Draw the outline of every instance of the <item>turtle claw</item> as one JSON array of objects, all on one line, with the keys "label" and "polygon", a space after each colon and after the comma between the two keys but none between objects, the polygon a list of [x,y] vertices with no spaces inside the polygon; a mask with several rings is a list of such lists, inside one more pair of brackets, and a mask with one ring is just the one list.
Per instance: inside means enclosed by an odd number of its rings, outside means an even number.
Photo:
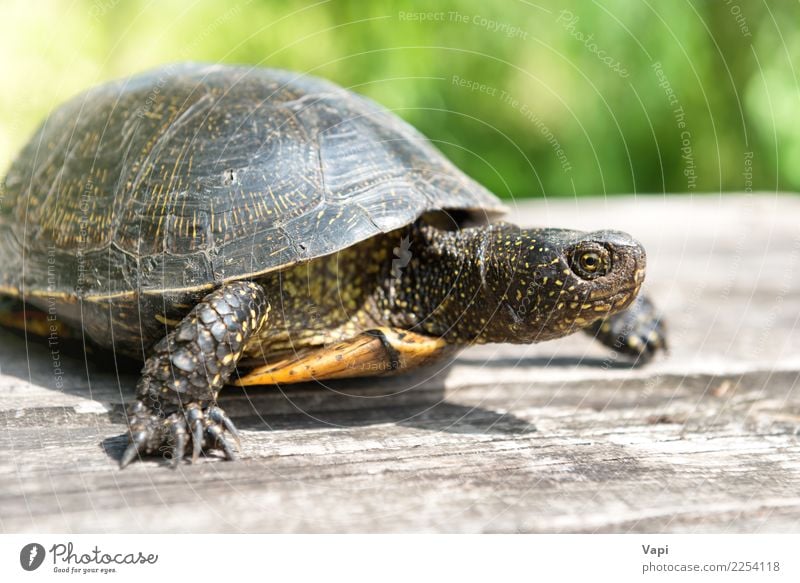
[{"label": "turtle claw", "polygon": [[226,438],[221,427],[215,424],[210,424],[206,429],[207,433],[214,438],[216,444],[222,447],[223,450],[227,459],[233,461],[236,459],[236,454],[230,442]]},{"label": "turtle claw", "polygon": [[196,463],[202,451],[203,437],[203,427],[201,421],[197,421],[194,427],[192,432],[193,438],[193,446],[191,462]]},{"label": "turtle claw", "polygon": [[591,335],[617,353],[632,359],[636,365],[648,363],[657,353],[668,351],[666,336],[666,327],[660,315],[651,301],[645,296],[639,296],[627,310],[599,321],[586,330]]},{"label": "turtle claw", "polygon": [[192,460],[194,463],[204,447],[211,449],[222,449],[227,460],[235,460],[237,456],[225,432],[231,435],[238,450],[240,443],[240,436],[235,426],[224,410],[215,405],[211,405],[203,411],[197,403],[193,403],[187,406],[187,417],[192,425],[193,442],[194,447]]},{"label": "turtle claw", "polygon": [[196,462],[204,449],[221,449],[228,460],[235,460],[236,456],[225,432],[231,435],[238,447],[240,440],[238,431],[228,415],[219,406],[211,405],[204,409],[197,403],[190,403],[186,408],[186,418],[191,429],[191,436],[193,444],[192,463]]},{"label": "turtle claw", "polygon": [[199,406],[195,404],[190,404],[187,408],[186,414],[191,430],[193,446],[192,457],[192,463],[196,462],[200,455],[202,450],[204,429],[203,424],[203,413]]},{"label": "turtle claw", "polygon": [[156,437],[160,423],[159,417],[152,413],[141,400],[137,400],[129,407],[129,443],[120,460],[120,467],[124,468],[137,458],[153,453],[156,442]]},{"label": "turtle claw", "polygon": [[137,458],[146,455],[162,454],[166,458],[171,458],[171,467],[177,467],[185,456],[191,440],[192,462],[196,462],[203,450],[221,449],[227,459],[236,460],[233,444],[239,445],[239,435],[234,424],[222,409],[213,404],[204,410],[199,403],[189,403],[183,411],[177,411],[165,418],[161,418],[149,411],[141,401],[137,401],[129,410],[132,416],[129,434],[129,443],[120,460],[120,467],[124,468]]},{"label": "turtle claw", "polygon": [[170,426],[173,442],[172,457],[172,467],[176,468],[185,455],[187,434],[184,423],[171,423]]},{"label": "turtle claw", "polygon": [[235,441],[237,450],[241,452],[241,440],[239,432],[227,414],[220,408],[216,406],[210,406],[206,413],[207,417],[213,421],[224,426],[227,431],[231,434]]},{"label": "turtle claw", "polygon": [[132,434],[129,443],[120,460],[120,468],[124,468],[130,464],[135,458],[139,457],[141,452],[144,448],[147,438],[145,433],[140,432],[134,435]]}]

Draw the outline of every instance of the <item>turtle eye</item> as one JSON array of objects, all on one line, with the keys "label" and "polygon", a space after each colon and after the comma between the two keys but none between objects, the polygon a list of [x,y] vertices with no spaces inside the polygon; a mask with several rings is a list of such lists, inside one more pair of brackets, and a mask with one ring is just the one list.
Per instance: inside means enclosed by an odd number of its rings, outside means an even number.
[{"label": "turtle eye", "polygon": [[610,258],[607,250],[595,249],[578,249],[573,254],[571,264],[572,270],[578,275],[586,279],[592,279],[606,275],[610,268]]},{"label": "turtle eye", "polygon": [[597,253],[591,252],[581,254],[580,261],[581,268],[588,272],[593,273],[597,271],[601,263],[600,257]]}]

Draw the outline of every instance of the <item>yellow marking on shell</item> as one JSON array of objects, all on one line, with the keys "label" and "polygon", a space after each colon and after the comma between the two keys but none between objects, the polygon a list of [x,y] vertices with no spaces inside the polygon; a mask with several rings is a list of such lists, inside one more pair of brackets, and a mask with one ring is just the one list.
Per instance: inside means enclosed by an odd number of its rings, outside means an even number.
[{"label": "yellow marking on shell", "polygon": [[[39,289],[26,289],[25,294],[26,296],[35,297],[41,297],[65,299],[75,299],[76,295],[65,292],[55,291],[48,291],[46,287]],[[11,286],[0,286],[0,293],[17,297],[21,295],[18,288]]]},{"label": "yellow marking on shell", "polygon": [[159,322],[166,325],[171,326],[176,326],[180,324],[180,320],[166,318],[165,315],[157,314],[153,317]]},{"label": "yellow marking on shell", "polygon": [[564,302],[559,302],[556,307],[559,310],[563,309],[564,305],[565,305]]},{"label": "yellow marking on shell", "polygon": [[611,306],[603,304],[594,307],[594,311],[599,312],[605,312],[610,310]]},{"label": "yellow marking on shell", "polygon": [[554,281],[555,285],[559,286],[563,286],[563,281],[559,280],[561,279],[557,279]]},{"label": "yellow marking on shell", "polygon": [[226,354],[222,359],[222,364],[225,365],[230,364],[233,360],[235,355],[231,354]]}]

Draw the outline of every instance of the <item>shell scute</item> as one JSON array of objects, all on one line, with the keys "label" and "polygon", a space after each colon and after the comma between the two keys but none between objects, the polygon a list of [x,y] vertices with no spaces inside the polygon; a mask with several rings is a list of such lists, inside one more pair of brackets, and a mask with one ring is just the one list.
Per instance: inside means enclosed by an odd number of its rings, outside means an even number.
[{"label": "shell scute", "polygon": [[415,129],[377,104],[326,81],[287,71],[214,65],[186,64],[169,66],[89,90],[56,109],[20,153],[5,178],[5,195],[0,206],[0,286],[6,289],[52,290],[52,272],[57,271],[56,291],[92,299],[130,294],[190,291],[213,287],[224,281],[249,278],[344,249],[377,234],[407,225],[429,210],[468,209],[480,214],[503,211],[499,200],[458,170]]}]

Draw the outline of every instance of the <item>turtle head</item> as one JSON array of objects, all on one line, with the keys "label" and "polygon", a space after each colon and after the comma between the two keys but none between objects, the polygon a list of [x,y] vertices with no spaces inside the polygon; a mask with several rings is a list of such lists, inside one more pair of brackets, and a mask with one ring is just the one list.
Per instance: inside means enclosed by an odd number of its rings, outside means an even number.
[{"label": "turtle head", "polygon": [[626,233],[606,230],[589,233],[569,230],[549,229],[526,230],[510,225],[500,225],[488,242],[489,271],[495,274],[486,278],[486,284],[498,301],[496,330],[509,334],[504,341],[521,343],[536,342],[560,337],[586,327],[595,321],[627,308],[635,298],[644,279],[646,256],[643,246]]}]

